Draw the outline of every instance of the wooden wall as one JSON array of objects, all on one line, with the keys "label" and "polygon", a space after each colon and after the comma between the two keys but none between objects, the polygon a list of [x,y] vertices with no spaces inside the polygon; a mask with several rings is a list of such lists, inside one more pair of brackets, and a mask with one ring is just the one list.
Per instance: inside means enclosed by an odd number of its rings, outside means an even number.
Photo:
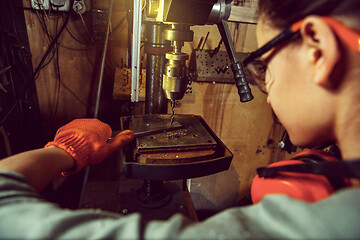
[{"label": "wooden wall", "polygon": [[[251,86],[254,99],[247,103],[241,103],[238,95],[236,86],[234,84],[212,83],[207,83],[193,82],[194,97],[193,101],[184,101],[180,102],[180,106],[176,108],[175,113],[191,113],[201,115],[214,131],[231,151],[234,155],[231,167],[229,171],[198,179],[192,180],[193,191],[198,191],[205,195],[209,195],[210,202],[202,200],[201,205],[205,207],[211,207],[213,203],[219,208],[227,207],[235,202],[240,202],[248,197],[251,182],[256,173],[256,168],[267,165],[272,162],[284,158],[286,154],[280,150],[277,146],[283,132],[282,127],[274,122],[272,111],[266,101],[266,95],[260,91],[256,86]],[[256,25],[252,24],[241,24],[231,23],[230,28],[232,32],[236,37],[235,48],[237,52],[250,52],[257,48],[255,32]],[[210,32],[208,41],[206,43],[206,48],[210,49],[214,49],[220,41],[220,34],[215,26],[197,26],[192,28],[194,31],[194,42],[185,46],[189,49],[195,48],[200,39]],[[221,50],[226,51],[222,47]]]},{"label": "wooden wall", "polygon": [[[91,12],[87,12],[82,15],[86,26],[86,29],[80,17],[76,15],[72,15],[69,21],[68,26],[64,31],[59,40],[59,63],[61,80],[59,89],[59,82],[56,64],[56,55],[53,59],[47,66],[42,69],[36,82],[38,96],[43,123],[45,139],[48,140],[52,139],[57,128],[76,118],[93,117],[99,76],[101,54],[103,45],[103,40],[89,42],[89,34],[92,34],[92,23]],[[122,66],[126,59],[127,37],[127,30],[125,0],[115,1],[114,2],[111,24],[115,31],[110,35],[104,73],[99,118],[105,121],[114,123],[119,121],[120,115],[127,112],[128,106],[119,101],[113,101],[112,96],[115,68]],[[42,28],[37,15],[35,11],[27,9],[24,11],[27,24],[28,34],[31,50],[33,57],[33,64],[35,69],[49,45],[49,41],[46,36]],[[49,32],[54,36],[56,31],[56,23],[58,20],[58,31],[63,24],[65,16],[58,18],[59,14],[54,14],[47,12],[40,12],[48,14],[45,18]],[[107,1],[93,1],[93,7],[101,9],[107,9]],[[142,113],[142,104],[135,104],[135,113]],[[30,8],[30,0],[23,0],[23,4],[25,8]],[[51,58],[49,56],[45,62]]]},{"label": "wooden wall", "polygon": [[[194,97],[189,100],[184,99],[176,109],[175,114],[194,114],[201,115],[209,125],[234,154],[232,165],[229,171],[198,179],[193,179],[191,187],[193,191],[208,195],[208,200],[217,208],[223,208],[237,203],[248,196],[251,182],[256,173],[256,168],[284,158],[286,154],[276,146],[283,132],[282,127],[274,122],[272,112],[266,101],[266,96],[252,85],[254,100],[248,103],[240,103],[236,88],[234,84],[208,83],[194,82]],[[61,76],[60,91],[58,92],[59,85],[55,61],[51,62],[47,67],[43,69],[36,83],[43,122],[46,137],[50,140],[57,128],[73,119],[92,116],[97,80],[101,42],[88,45],[80,43],[72,38],[67,30],[60,39],[59,56],[59,64]],[[126,58],[127,44],[127,30],[125,0],[115,1],[111,27],[117,26],[116,31],[110,36],[105,72],[100,118],[109,122],[118,121],[118,117],[126,113],[129,107],[122,102],[112,99],[112,86],[116,67],[122,67]],[[33,11],[25,10],[29,39],[35,67],[48,45],[37,16]],[[256,25],[250,24],[231,23],[230,27],[234,40],[236,51],[243,52],[249,52],[257,48],[255,32]],[[210,32],[209,37],[205,45],[205,49],[214,49],[221,39],[216,26],[193,26],[194,41],[184,46],[184,51],[190,53],[197,45],[201,37],[205,37],[206,33]],[[87,33],[79,17],[70,18],[69,28],[78,38],[86,39]],[[56,16],[49,16],[49,31],[55,33]],[[256,0],[236,1],[245,7],[256,7]],[[135,104],[135,114],[143,113],[143,104]],[[30,5],[29,0],[23,0],[25,7]],[[95,4],[104,4],[105,1],[95,1]],[[86,22],[89,16],[83,15]],[[59,26],[64,22],[60,18]],[[55,114],[57,98],[58,106]]]}]

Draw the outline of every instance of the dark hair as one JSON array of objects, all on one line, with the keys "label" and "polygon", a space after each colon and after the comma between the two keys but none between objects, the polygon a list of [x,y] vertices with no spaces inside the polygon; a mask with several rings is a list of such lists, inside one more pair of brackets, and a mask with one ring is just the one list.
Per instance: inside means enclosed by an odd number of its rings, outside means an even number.
[{"label": "dark hair", "polygon": [[[330,16],[344,16],[356,19],[358,23],[360,16],[360,0],[259,0],[259,16],[264,18],[274,27],[278,28],[283,29],[289,26],[297,21],[302,19],[309,15]],[[356,30],[359,30],[359,24],[356,24]]]}]

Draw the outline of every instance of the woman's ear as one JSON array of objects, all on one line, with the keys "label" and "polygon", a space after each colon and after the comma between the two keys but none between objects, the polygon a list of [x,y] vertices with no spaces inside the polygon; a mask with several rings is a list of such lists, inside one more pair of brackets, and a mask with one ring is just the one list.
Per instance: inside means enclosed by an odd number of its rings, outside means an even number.
[{"label": "woman's ear", "polygon": [[335,66],[339,60],[341,52],[337,41],[337,37],[328,25],[320,17],[316,16],[310,16],[305,18],[302,26],[300,32],[302,36],[303,42],[305,48],[308,53],[308,59],[313,67],[313,81],[317,84],[324,87],[331,86],[330,76]]}]

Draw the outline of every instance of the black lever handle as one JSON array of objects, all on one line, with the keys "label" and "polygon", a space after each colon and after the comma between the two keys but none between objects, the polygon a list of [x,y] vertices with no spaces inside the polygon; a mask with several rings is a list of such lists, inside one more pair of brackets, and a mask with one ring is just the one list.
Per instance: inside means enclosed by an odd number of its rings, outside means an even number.
[{"label": "black lever handle", "polygon": [[240,101],[243,102],[247,102],[252,100],[253,98],[253,94],[252,96],[251,90],[245,76],[243,64],[239,61],[237,60],[233,43],[231,39],[231,37],[228,25],[226,21],[222,19],[217,25],[226,49],[231,62],[231,68],[234,74],[235,82],[236,80],[236,85],[238,89],[238,93],[240,97]]},{"label": "black lever handle", "polygon": [[245,76],[243,64],[241,62],[237,62],[230,65],[233,72],[236,83],[236,85],[238,89],[238,93],[240,97],[240,101],[243,102],[247,102],[252,100],[253,98],[253,94],[252,96],[251,90]]}]

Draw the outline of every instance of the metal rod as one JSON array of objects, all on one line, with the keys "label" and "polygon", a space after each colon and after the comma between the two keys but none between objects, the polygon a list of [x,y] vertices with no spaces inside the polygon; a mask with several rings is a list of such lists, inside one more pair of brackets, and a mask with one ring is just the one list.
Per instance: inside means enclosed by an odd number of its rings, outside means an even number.
[{"label": "metal rod", "polygon": [[217,24],[218,28],[222,38],[223,42],[225,46],[230,60],[232,64],[237,63],[238,61],[236,57],[236,55],[235,48],[231,39],[230,31],[228,25],[226,21],[222,20],[221,22]]},{"label": "metal rod", "polygon": [[[94,118],[98,118],[99,107],[100,103],[102,85],[103,81],[104,70],[105,64],[108,41],[110,30],[111,15],[112,11],[113,4],[113,0],[109,0],[109,8],[108,13],[107,28],[104,41],[102,55],[101,63],[100,68],[98,85],[97,94],[94,113]],[[90,170],[90,166],[86,166],[83,180],[82,187],[78,204],[78,208],[80,208],[83,201],[84,196],[87,182]]]},{"label": "metal rod", "polygon": [[113,6],[113,0],[109,0],[109,7],[107,24],[107,28],[104,41],[102,55],[100,68],[98,85],[96,101],[95,106],[94,114],[94,118],[98,118],[99,106],[100,102],[101,94],[103,79],[105,64],[108,41],[110,30],[111,15]]},{"label": "metal rod", "polygon": [[204,49],[206,41],[207,41],[210,31],[209,33],[208,31],[202,46],[201,49],[202,51]]}]

